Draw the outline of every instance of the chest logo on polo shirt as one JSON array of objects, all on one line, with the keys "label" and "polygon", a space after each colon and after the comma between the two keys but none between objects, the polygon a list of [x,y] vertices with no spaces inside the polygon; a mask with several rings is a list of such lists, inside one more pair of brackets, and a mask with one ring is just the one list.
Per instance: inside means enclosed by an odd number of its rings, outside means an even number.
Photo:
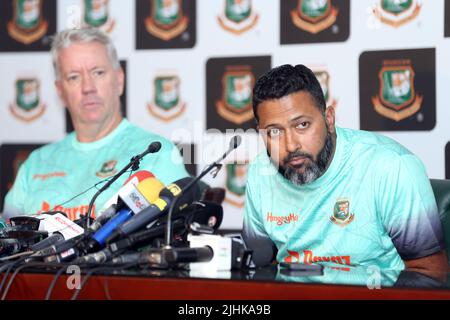
[{"label": "chest logo on polo shirt", "polygon": [[117,163],[117,161],[115,160],[109,160],[103,164],[101,170],[96,172],[96,176],[100,177],[101,178],[106,178],[112,176],[117,173],[117,171],[115,167]]},{"label": "chest logo on polo shirt", "polygon": [[336,224],[342,227],[346,226],[354,220],[354,213],[350,213],[350,200],[345,198],[341,198],[336,200],[336,202],[333,209],[333,214],[330,218],[331,221]]}]

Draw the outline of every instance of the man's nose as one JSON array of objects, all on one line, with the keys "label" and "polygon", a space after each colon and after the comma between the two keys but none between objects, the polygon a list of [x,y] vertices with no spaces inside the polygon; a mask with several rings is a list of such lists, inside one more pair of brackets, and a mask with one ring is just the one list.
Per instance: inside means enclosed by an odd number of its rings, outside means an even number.
[{"label": "man's nose", "polygon": [[301,149],[301,144],[297,137],[296,137],[295,133],[292,132],[292,130],[286,130],[285,135],[285,143],[286,151],[290,153],[295,151]]},{"label": "man's nose", "polygon": [[95,92],[96,90],[95,84],[91,75],[87,74],[85,74],[82,79],[82,90],[84,94]]}]

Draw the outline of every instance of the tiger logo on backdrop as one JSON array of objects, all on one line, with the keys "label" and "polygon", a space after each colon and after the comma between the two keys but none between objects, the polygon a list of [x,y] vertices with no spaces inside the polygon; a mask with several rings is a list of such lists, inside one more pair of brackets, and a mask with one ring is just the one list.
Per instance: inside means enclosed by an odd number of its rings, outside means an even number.
[{"label": "tiger logo on backdrop", "polygon": [[226,164],[226,180],[225,184],[226,192],[225,201],[239,208],[242,208],[244,204],[245,190],[247,179],[248,162],[244,164],[240,163],[234,163],[230,164]]},{"label": "tiger logo on backdrop", "polygon": [[182,33],[187,29],[189,18],[184,15],[182,7],[183,5],[183,0],[151,0],[151,14],[145,20],[146,30],[152,35],[165,41],[168,41],[176,37]]},{"label": "tiger logo on backdrop", "polygon": [[291,19],[293,24],[300,29],[313,34],[316,34],[332,26],[336,21],[338,13],[338,9],[333,6],[331,0],[298,0],[296,8],[291,11]]},{"label": "tiger logo on backdrop", "polygon": [[320,67],[312,67],[312,70],[314,74],[319,82],[325,98],[326,106],[331,106],[335,108],[336,108],[337,104],[337,100],[333,97],[331,89],[330,80],[330,74],[326,68]]},{"label": "tiger logo on backdrop", "polygon": [[222,118],[239,125],[253,118],[252,99],[252,90],[255,80],[255,79],[250,66],[228,66],[222,78],[222,99],[216,102],[216,109],[218,113]]},{"label": "tiger logo on backdrop", "polygon": [[155,77],[153,84],[154,96],[153,103],[148,103],[147,106],[148,110],[154,117],[167,122],[179,117],[185,111],[185,104],[180,97],[180,80],[178,76],[174,75],[164,75]]},{"label": "tiger logo on backdrop", "polygon": [[255,26],[257,22],[259,17],[254,11],[252,7],[252,0],[225,0],[224,3],[225,3],[224,12],[217,17],[219,24],[223,29],[234,34],[238,35],[245,32],[249,30]]},{"label": "tiger logo on backdrop", "polygon": [[15,85],[16,96],[15,97],[15,102],[10,104],[10,110],[13,116],[20,120],[27,122],[33,121],[42,116],[46,109],[46,105],[43,103],[41,103],[40,94],[40,81],[36,78],[23,78],[16,80]]},{"label": "tiger logo on backdrop", "polygon": [[46,33],[48,29],[48,22],[44,19],[42,7],[44,0],[14,0],[13,5],[14,11],[12,20],[8,22],[7,26],[8,34],[17,41],[27,45],[36,41],[43,37]]},{"label": "tiger logo on backdrop", "polygon": [[416,0],[379,0],[377,5],[373,8],[373,12],[376,18],[380,20],[383,23],[395,28],[397,28],[411,21],[417,17],[420,12],[421,8],[421,4]]},{"label": "tiger logo on backdrop", "polygon": [[116,174],[117,172],[116,168],[117,162],[116,160],[112,160],[105,162],[102,166],[100,170],[96,172],[96,176],[101,178],[105,178],[110,177]]},{"label": "tiger logo on backdrop", "polygon": [[409,59],[403,60],[384,60],[383,65],[379,73],[379,78],[380,84],[379,95],[372,97],[372,102],[374,107],[377,112],[385,117],[398,122],[417,113],[420,109],[422,105],[423,95],[416,94],[414,86],[414,70]]},{"label": "tiger logo on backdrop", "polygon": [[110,33],[114,28],[115,24],[115,20],[110,16],[109,9],[109,0],[84,0],[84,22],[85,26],[93,27],[98,28],[105,32]]}]

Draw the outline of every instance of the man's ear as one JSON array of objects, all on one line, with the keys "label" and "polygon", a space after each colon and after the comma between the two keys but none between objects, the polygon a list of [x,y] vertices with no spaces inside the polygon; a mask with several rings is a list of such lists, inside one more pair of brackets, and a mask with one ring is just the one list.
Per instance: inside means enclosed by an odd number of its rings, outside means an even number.
[{"label": "man's ear", "polygon": [[325,120],[328,126],[330,133],[334,133],[335,131],[335,110],[333,106],[328,106],[325,111]]},{"label": "man's ear", "polygon": [[119,96],[123,96],[122,95],[124,91],[125,81],[125,75],[123,70],[120,66],[118,70],[116,70],[117,75],[118,87]]},{"label": "man's ear", "polygon": [[67,106],[67,101],[64,92],[63,92],[61,80],[55,80],[55,85],[57,93],[60,99],[63,103],[66,108]]}]

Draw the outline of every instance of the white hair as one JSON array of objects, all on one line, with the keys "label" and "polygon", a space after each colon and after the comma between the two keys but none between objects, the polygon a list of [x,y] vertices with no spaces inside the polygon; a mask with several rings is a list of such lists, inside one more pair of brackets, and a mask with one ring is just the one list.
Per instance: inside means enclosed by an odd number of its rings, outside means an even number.
[{"label": "white hair", "polygon": [[61,50],[68,47],[72,44],[77,43],[88,43],[97,42],[104,45],[109,59],[114,69],[120,69],[120,64],[118,58],[117,51],[109,36],[99,29],[88,27],[90,28],[73,29],[69,29],[59,32],[53,37],[51,51],[56,80],[60,78],[60,69],[58,57]]}]

